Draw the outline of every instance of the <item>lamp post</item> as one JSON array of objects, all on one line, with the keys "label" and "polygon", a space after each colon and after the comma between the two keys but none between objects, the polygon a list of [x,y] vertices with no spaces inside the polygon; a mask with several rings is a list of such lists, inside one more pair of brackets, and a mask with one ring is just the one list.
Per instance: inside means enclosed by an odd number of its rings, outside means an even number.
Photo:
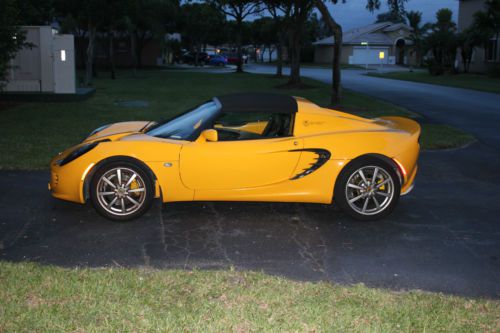
[{"label": "lamp post", "polygon": [[362,46],[366,46],[366,70],[368,73],[368,67],[369,63],[368,65],[369,57],[369,43],[365,41],[366,42],[361,42],[361,43]]}]

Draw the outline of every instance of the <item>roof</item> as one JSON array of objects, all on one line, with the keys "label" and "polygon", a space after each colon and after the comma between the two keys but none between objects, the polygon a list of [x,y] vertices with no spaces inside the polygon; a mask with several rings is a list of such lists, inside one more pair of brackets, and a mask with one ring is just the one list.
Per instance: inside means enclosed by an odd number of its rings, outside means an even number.
[{"label": "roof", "polygon": [[393,43],[391,39],[386,34],[379,32],[375,32],[377,33],[372,33],[364,35],[358,36],[357,36],[349,41],[349,44],[360,44],[363,42],[368,42],[368,44],[373,45],[388,45],[386,44],[392,45]]},{"label": "roof", "polygon": [[255,112],[278,113],[296,113],[298,109],[296,98],[287,95],[268,93],[235,93],[237,94],[232,94],[215,97],[214,99],[218,101],[222,106],[222,112]]},{"label": "roof", "polygon": [[383,29],[384,32],[389,32],[396,31],[402,29],[409,30],[407,31],[412,31],[413,29],[408,25],[404,23],[395,23]]},{"label": "roof", "polygon": [[[410,31],[411,27],[401,23],[382,22],[368,25],[360,28],[354,28],[343,33],[343,44],[347,45],[352,44],[359,44],[362,42],[368,42],[368,44],[377,45],[392,45],[393,42],[389,36],[384,33],[394,31],[401,29],[404,29]],[[316,45],[334,45],[334,40],[333,35],[313,43]]]}]

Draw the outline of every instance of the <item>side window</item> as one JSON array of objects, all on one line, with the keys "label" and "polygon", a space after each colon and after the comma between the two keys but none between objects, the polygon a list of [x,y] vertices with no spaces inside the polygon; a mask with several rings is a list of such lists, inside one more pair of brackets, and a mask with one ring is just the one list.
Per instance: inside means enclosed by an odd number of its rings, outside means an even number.
[{"label": "side window", "polygon": [[218,130],[219,141],[252,140],[291,136],[292,127],[292,114],[249,112],[227,112],[222,114],[214,123],[214,129]]}]

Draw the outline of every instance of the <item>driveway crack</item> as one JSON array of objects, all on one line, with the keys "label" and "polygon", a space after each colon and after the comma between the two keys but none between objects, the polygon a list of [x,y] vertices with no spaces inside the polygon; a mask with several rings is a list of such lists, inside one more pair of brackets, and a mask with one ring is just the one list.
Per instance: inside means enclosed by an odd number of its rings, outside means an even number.
[{"label": "driveway crack", "polygon": [[310,266],[313,271],[322,273],[325,277],[329,277],[324,265],[324,258],[327,253],[327,249],[325,240],[319,231],[319,229],[308,217],[302,205],[295,204],[297,215],[292,219],[295,223],[292,235],[292,239],[299,248],[298,253],[306,265]]}]

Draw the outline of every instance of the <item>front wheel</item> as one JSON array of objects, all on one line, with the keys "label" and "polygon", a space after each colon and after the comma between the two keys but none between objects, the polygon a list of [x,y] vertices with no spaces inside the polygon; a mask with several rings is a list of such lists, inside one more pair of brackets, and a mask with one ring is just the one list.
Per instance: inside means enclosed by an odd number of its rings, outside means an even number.
[{"label": "front wheel", "polygon": [[377,220],[389,215],[393,211],[397,204],[400,196],[401,187],[398,176],[394,168],[382,161],[375,158],[366,157],[352,162],[342,171],[337,180],[335,188],[335,201],[342,211],[356,219],[366,221]]},{"label": "front wheel", "polygon": [[97,170],[92,179],[90,185],[90,195],[92,203],[95,208],[100,214],[109,219],[117,221],[121,221],[130,220],[138,217],[145,213],[150,207],[154,198],[154,185],[150,175],[142,168],[130,162],[114,162],[103,166]]}]

